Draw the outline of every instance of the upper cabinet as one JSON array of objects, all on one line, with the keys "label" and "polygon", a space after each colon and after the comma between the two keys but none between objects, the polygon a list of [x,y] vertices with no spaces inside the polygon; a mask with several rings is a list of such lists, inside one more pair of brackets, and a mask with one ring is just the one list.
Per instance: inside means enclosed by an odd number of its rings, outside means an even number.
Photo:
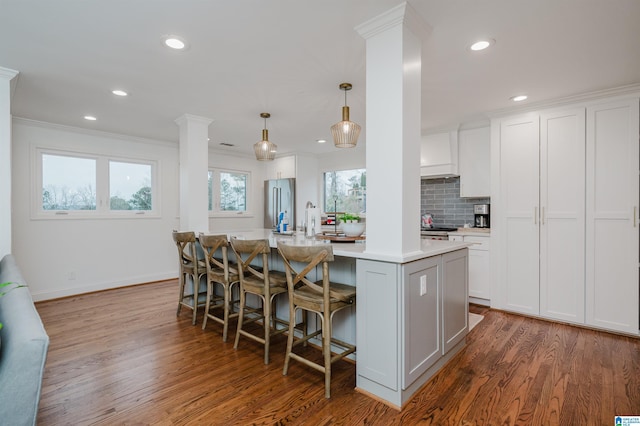
[{"label": "upper cabinet", "polygon": [[266,163],[266,179],[275,179],[296,178],[296,157],[292,155],[291,156],[277,157],[272,161]]},{"label": "upper cabinet", "polygon": [[460,197],[465,198],[490,198],[490,126],[479,128],[460,130],[458,136],[458,141],[459,159],[458,168],[460,175]]},{"label": "upper cabinet", "polygon": [[458,176],[458,130],[433,134],[423,136],[421,144],[420,169],[422,177],[436,178]]},{"label": "upper cabinet", "polygon": [[490,126],[477,128],[458,130],[427,135],[423,136],[421,146],[421,177],[436,178],[460,176],[460,197],[467,198],[490,198]]}]

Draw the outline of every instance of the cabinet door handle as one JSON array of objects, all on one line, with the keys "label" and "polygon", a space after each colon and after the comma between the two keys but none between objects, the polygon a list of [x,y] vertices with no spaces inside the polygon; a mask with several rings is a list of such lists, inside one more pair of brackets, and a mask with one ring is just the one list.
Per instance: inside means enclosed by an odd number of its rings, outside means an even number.
[{"label": "cabinet door handle", "polygon": [[533,217],[534,221],[534,225],[537,225],[537,217],[538,213],[537,210],[537,206],[535,206],[534,209],[534,215]]},{"label": "cabinet door handle", "polygon": [[545,223],[545,207],[543,207],[545,206],[541,207],[541,224],[544,225]]},{"label": "cabinet door handle", "polygon": [[637,227],[637,206],[634,206],[633,217],[633,226],[634,228]]}]

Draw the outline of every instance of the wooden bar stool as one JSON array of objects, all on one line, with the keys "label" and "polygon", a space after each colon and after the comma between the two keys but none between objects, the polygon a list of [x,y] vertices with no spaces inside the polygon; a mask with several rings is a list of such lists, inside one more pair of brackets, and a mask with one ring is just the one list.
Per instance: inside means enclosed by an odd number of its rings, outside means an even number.
[{"label": "wooden bar stool", "polygon": [[[223,325],[223,341],[227,342],[229,320],[238,316],[238,313],[233,311],[232,291],[235,284],[239,283],[239,274],[237,268],[237,264],[228,261],[228,241],[226,235],[206,235],[200,232],[198,240],[204,251],[207,274],[207,297],[204,318],[202,328],[204,330],[207,324],[207,320],[211,319]],[[216,283],[222,287],[222,296],[215,294],[215,288]],[[222,309],[222,317],[214,315],[215,309]],[[218,253],[218,257],[214,256]]]},{"label": "wooden bar stool", "polygon": [[[334,260],[332,246],[328,245],[304,246],[297,246],[278,243],[278,250],[284,261],[288,287],[290,319],[287,345],[283,375],[287,375],[290,359],[294,359],[315,369],[325,374],[325,397],[330,399],[331,364],[356,351],[356,346],[332,337],[332,321],[334,313],[355,304],[356,292],[356,287],[337,283],[331,283],[329,275],[329,263]],[[307,359],[300,355],[293,352],[293,346],[306,342],[319,334],[322,334],[322,349],[324,361],[322,365]],[[304,319],[307,311],[316,313],[321,319],[321,329],[309,334],[306,328],[306,320],[302,324],[303,337],[294,342],[295,318],[296,310],[303,310]],[[307,274],[316,269],[317,265],[321,265],[322,274],[321,279],[314,282],[306,278]],[[293,262],[303,263],[304,267],[299,273],[292,266]],[[338,353],[332,356],[331,349],[332,344],[342,350]]]},{"label": "wooden bar stool", "polygon": [[[192,325],[196,325],[197,308],[205,305],[204,296],[201,301],[199,288],[200,278],[206,274],[206,266],[204,260],[198,260],[197,253],[196,238],[195,233],[191,231],[181,232],[175,230],[171,233],[178,250],[179,272],[179,283],[180,289],[177,313],[178,317],[183,306],[193,310]],[[186,281],[189,276],[191,279],[193,292],[190,294],[185,294]]]},{"label": "wooden bar stool", "polygon": [[[235,255],[238,266],[240,282],[240,306],[234,348],[237,349],[240,336],[245,336],[264,345],[264,363],[269,364],[269,350],[271,337],[287,331],[287,328],[277,329],[277,323],[288,326],[288,322],[277,318],[274,300],[276,295],[287,292],[285,273],[268,270],[268,258],[270,251],[269,243],[267,239],[251,240],[240,240],[232,237],[230,243]],[[264,332],[262,337],[243,329],[243,325],[263,320]],[[262,300],[262,309],[253,308],[246,305],[246,293],[254,294]],[[255,260],[258,265],[250,265]]]}]

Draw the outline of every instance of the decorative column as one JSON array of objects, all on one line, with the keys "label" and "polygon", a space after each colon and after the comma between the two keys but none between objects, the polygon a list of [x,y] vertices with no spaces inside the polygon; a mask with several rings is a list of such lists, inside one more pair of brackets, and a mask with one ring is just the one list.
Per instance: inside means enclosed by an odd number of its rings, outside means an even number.
[{"label": "decorative column", "polygon": [[367,180],[367,252],[401,256],[408,255],[420,249],[420,154],[421,132],[421,41],[431,30],[408,3],[402,4],[355,28],[366,41],[366,158]]},{"label": "decorative column", "polygon": [[209,232],[208,213],[208,127],[212,120],[207,118],[186,114],[175,120],[180,128],[179,143],[180,207],[179,211],[180,217],[180,231]]},{"label": "decorative column", "polygon": [[19,72],[6,68],[0,67],[0,205],[3,206],[0,210],[0,259],[5,255],[11,253],[12,247],[12,219],[11,214],[12,208],[12,176],[11,133],[10,82]]}]

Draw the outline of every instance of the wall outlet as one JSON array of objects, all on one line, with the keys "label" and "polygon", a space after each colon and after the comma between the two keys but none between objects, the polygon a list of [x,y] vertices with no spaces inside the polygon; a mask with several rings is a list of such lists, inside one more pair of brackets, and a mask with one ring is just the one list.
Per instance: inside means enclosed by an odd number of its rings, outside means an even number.
[{"label": "wall outlet", "polygon": [[426,275],[422,275],[421,277],[420,275],[420,296],[422,296],[426,294],[427,292],[427,279]]}]

